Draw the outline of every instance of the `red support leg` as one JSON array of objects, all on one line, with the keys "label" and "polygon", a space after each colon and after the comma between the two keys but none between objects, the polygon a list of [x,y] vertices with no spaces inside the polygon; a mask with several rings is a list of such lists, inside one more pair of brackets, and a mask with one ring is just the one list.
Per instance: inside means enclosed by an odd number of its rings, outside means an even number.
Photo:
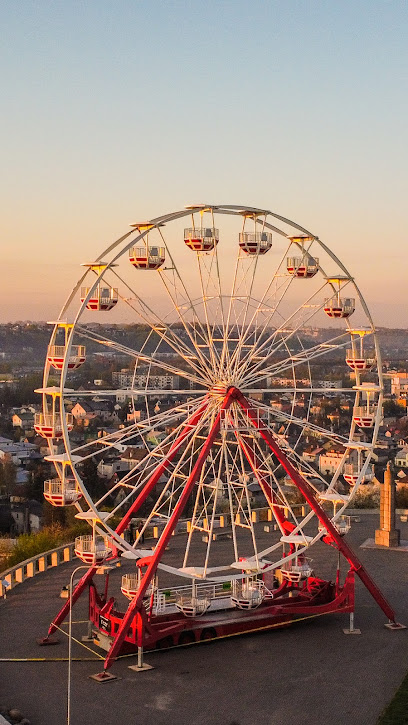
[{"label": "red support leg", "polygon": [[336,543],[339,549],[390,621],[395,623],[395,613],[356,555],[340,535],[325,512],[316,499],[313,489],[289,460],[277,443],[264,423],[257,420],[256,412],[241,392],[236,390],[235,397],[239,404],[283,467],[296,485],[329,534]]},{"label": "red support leg", "polygon": [[296,527],[293,523],[287,520],[277,502],[275,494],[265,476],[260,473],[260,462],[254,451],[252,451],[245,441],[241,437],[236,434],[237,439],[252,470],[261,488],[274,516],[278,523],[281,529],[285,534],[289,534]]},{"label": "red support leg", "polygon": [[173,511],[172,515],[164,529],[157,544],[153,555],[145,559],[147,568],[141,580],[137,594],[130,603],[128,608],[106,658],[104,665],[105,670],[110,667],[118,654],[136,611],[143,606],[143,597],[156,571],[163,554],[178,521],[184,509],[193,487],[200,475],[203,466],[215,439],[220,429],[221,412],[229,407],[235,394],[235,389],[231,388],[227,393],[208,435],[207,439],[187,480],[183,491]]},{"label": "red support leg", "polygon": [[[173,443],[163,461],[158,465],[153,473],[117,527],[115,531],[120,535],[126,528],[130,520],[144,502],[159,480],[161,476],[166,470],[169,463],[171,463],[185,439],[197,425],[203,413],[207,406],[206,400],[193,415],[186,422],[181,432]],[[92,579],[95,574],[98,567],[92,565],[75,587],[72,596],[72,607],[75,603],[81,594]],[[51,624],[48,631],[48,637],[54,633],[59,625],[63,622],[68,615],[71,605],[69,598]]]}]

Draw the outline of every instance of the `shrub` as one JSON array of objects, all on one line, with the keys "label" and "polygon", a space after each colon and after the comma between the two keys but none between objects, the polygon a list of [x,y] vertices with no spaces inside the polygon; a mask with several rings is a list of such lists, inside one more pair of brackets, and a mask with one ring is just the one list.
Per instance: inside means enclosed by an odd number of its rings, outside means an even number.
[{"label": "shrub", "polygon": [[352,500],[351,505],[352,508],[376,509],[379,507],[380,499],[380,490],[379,485],[371,485],[369,484],[360,486],[355,496]]},{"label": "shrub", "polygon": [[89,527],[83,522],[79,522],[68,528],[63,528],[58,525],[45,527],[39,532],[28,534],[23,534],[18,537],[17,542],[11,553],[5,560],[4,565],[5,569],[12,567],[27,559],[55,548],[65,543],[72,542],[76,536],[89,532]]}]

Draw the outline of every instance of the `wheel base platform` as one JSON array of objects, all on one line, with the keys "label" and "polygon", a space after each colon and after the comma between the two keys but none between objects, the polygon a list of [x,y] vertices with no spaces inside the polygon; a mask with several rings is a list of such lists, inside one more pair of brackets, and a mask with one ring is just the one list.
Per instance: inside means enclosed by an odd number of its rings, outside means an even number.
[{"label": "wheel base platform", "polygon": [[47,646],[56,645],[60,643],[60,640],[57,638],[53,638],[49,636],[45,636],[47,637],[40,638],[36,640],[38,645],[41,646]]},{"label": "wheel base platform", "polygon": [[154,669],[154,666],[145,663],[141,666],[137,665],[131,665],[127,668],[135,672],[141,672],[150,670]]},{"label": "wheel base platform", "polygon": [[91,675],[90,674],[89,678],[99,683],[103,683],[111,681],[119,679],[118,678],[118,677],[108,672],[104,671]]},{"label": "wheel base platform", "polygon": [[407,629],[407,626],[397,622],[389,622],[384,625],[385,627],[386,628],[393,631],[396,630],[402,630]]}]

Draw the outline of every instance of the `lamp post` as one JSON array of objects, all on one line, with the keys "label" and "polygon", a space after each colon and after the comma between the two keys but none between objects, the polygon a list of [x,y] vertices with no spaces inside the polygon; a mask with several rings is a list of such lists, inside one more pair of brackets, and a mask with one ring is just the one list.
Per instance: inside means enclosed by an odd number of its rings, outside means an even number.
[{"label": "lamp post", "polygon": [[[72,654],[72,605],[73,583],[74,576],[80,569],[89,569],[89,565],[80,565],[74,569],[70,577],[69,592],[69,615],[68,638],[68,667],[67,690],[67,725],[70,725],[71,721],[71,676]],[[103,565],[96,570],[96,574],[104,574],[113,569],[113,566]]]},{"label": "lamp post", "polygon": [[67,691],[67,725],[70,725],[71,719],[71,664],[72,642],[72,604],[73,582],[74,575],[81,569],[89,569],[89,566],[81,565],[74,569],[70,577],[69,590],[69,616],[68,639],[68,668]]}]

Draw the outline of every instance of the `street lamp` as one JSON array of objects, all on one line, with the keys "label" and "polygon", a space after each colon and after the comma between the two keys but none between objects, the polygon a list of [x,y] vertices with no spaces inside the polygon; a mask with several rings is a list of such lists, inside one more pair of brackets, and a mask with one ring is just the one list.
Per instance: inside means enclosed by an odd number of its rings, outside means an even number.
[{"label": "street lamp", "polygon": [[[70,577],[69,590],[69,615],[68,638],[69,639],[68,646],[68,669],[67,692],[67,725],[70,725],[71,721],[71,675],[72,653],[72,608],[73,580],[74,576],[80,569],[85,569],[89,570],[89,565],[80,565],[74,569]],[[113,569],[113,566],[106,565],[97,567],[96,574],[104,574]]]}]

